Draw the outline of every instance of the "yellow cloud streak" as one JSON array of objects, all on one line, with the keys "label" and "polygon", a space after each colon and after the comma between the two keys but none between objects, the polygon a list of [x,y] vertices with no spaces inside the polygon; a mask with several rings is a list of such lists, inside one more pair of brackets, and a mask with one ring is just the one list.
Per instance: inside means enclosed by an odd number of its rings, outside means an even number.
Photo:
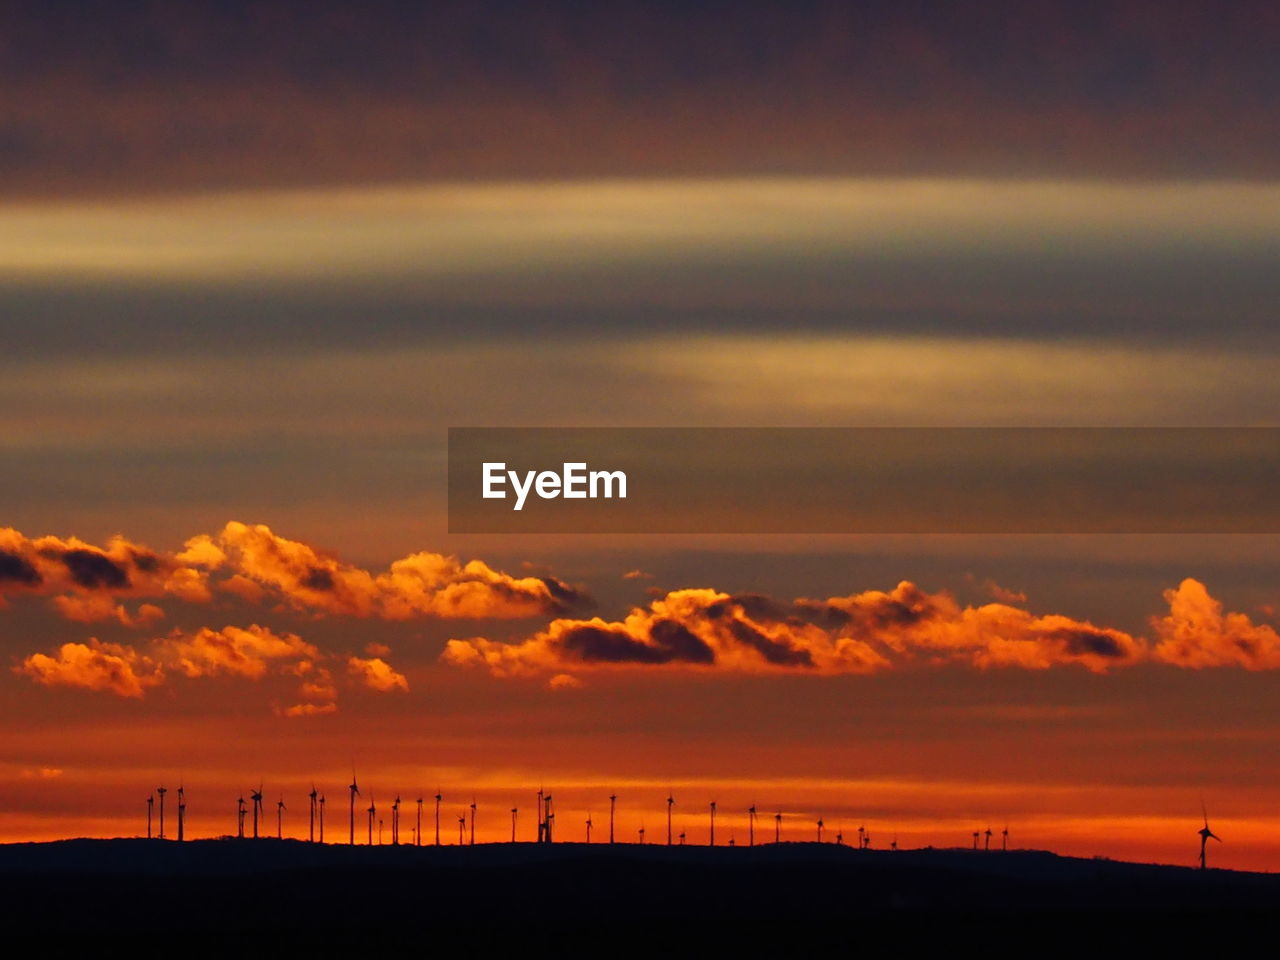
[{"label": "yellow cloud streak", "polygon": [[1078,252],[1081,246],[1191,246],[1265,242],[1275,235],[1280,213],[1280,185],[1219,182],[1140,184],[1102,182],[823,178],[743,178],[418,185],[354,189],[244,192],[105,202],[9,204],[0,211],[0,275],[110,279],[218,280],[326,277],[440,276],[581,268],[654,259],[718,257],[766,250],[805,257],[855,253],[879,256],[916,252],[1028,250]]}]

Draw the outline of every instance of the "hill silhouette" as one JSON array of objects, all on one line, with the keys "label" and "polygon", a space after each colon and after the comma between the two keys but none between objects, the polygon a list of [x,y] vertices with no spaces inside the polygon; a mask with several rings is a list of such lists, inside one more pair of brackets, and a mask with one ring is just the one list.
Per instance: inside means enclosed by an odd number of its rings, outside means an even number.
[{"label": "hill silhouette", "polygon": [[0,845],[0,914],[11,934],[18,930],[43,942],[108,954],[161,948],[192,955],[376,955],[405,951],[515,949],[602,953],[647,944],[668,954],[710,950],[772,955],[980,943],[984,952],[1086,950],[1101,954],[1201,941],[1219,948],[1268,928],[1280,897],[1280,876],[1063,857],[1042,851],[978,852],[966,850],[861,851],[836,844],[789,843],[717,848],[563,843],[425,847],[315,845],[297,841],[220,839],[186,842],[115,839]]}]

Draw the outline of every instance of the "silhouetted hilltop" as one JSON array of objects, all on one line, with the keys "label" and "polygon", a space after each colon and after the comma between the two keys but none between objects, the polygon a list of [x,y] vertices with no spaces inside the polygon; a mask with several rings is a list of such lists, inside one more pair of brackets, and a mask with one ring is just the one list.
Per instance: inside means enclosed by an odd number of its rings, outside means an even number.
[{"label": "silhouetted hilltop", "polygon": [[305,946],[311,955],[366,955],[410,949],[541,946],[600,953],[609,938],[657,944],[671,954],[696,949],[732,949],[752,954],[946,942],[960,936],[1000,937],[984,949],[1034,950],[1074,943],[1103,955],[1127,941],[1185,945],[1200,936],[1219,946],[1266,924],[1280,903],[1280,876],[1063,857],[1040,851],[980,852],[965,850],[862,851],[832,844],[790,843],[716,848],[563,843],[425,847],[318,845],[288,840],[207,840],[184,843],[120,839],[0,845],[0,913],[10,926],[58,942],[111,951],[163,945],[208,955]]}]

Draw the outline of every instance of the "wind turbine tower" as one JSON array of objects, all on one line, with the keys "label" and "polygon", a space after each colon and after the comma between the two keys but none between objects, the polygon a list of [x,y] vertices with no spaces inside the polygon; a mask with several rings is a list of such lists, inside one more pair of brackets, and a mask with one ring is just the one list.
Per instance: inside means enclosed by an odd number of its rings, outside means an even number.
[{"label": "wind turbine tower", "polygon": [[253,804],[253,839],[259,838],[259,819],[262,813],[262,804],[263,800],[262,787],[261,782],[258,790],[251,793],[251,800]]},{"label": "wind turbine tower", "polygon": [[181,782],[177,792],[178,802],[178,818],[177,841],[182,843],[185,838],[185,817],[186,807],[184,786]]},{"label": "wind turbine tower", "polygon": [[349,844],[354,846],[355,801],[356,797],[360,795],[357,779],[353,769],[353,778],[349,788]]},{"label": "wind turbine tower", "polygon": [[1211,831],[1207,818],[1207,811],[1202,803],[1203,826],[1198,832],[1200,839],[1199,868],[1202,870],[1206,869],[1206,852],[1207,840],[1211,838],[1219,842],[1222,842],[1220,838]]}]

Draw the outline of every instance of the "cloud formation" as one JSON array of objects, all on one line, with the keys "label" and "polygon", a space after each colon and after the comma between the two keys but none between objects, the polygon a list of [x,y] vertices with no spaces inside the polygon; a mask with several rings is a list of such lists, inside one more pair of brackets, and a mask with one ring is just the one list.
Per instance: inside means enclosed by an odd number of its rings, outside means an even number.
[{"label": "cloud formation", "polygon": [[658,667],[755,672],[806,672],[818,674],[865,674],[917,665],[965,664],[981,669],[1004,667],[1041,669],[1073,664],[1098,673],[1151,660],[1187,667],[1236,665],[1250,669],[1280,668],[1280,637],[1271,626],[1255,624],[1242,614],[1225,613],[1200,582],[1189,579],[1166,594],[1170,615],[1153,620],[1157,642],[1060,614],[1039,615],[1007,602],[962,606],[947,592],[930,593],[905,580],[889,591],[872,590],[823,600],[801,599],[785,603],[762,595],[732,595],[707,589],[678,590],[654,599],[647,608],[635,608],[621,621],[558,619],[531,637],[510,642],[481,637],[449,640],[441,659],[456,666],[481,666],[496,676],[556,675],[568,670]]},{"label": "cloud formation", "polygon": [[190,678],[224,675],[236,675],[260,680],[273,664],[289,664],[294,672],[310,672],[312,665],[321,655],[317,649],[292,633],[277,633],[255,624],[246,629],[230,626],[217,630],[202,628],[192,635],[177,631],[156,642],[157,649],[168,665]]},{"label": "cloud formation", "polygon": [[29,656],[15,670],[46,686],[68,686],[100,691],[108,691],[127,698],[142,698],[146,688],[163,683],[163,670],[156,661],[127,646],[102,642],[93,637],[86,643],[65,643],[51,656],[39,653]]},{"label": "cloud formation", "polygon": [[351,675],[358,678],[365,686],[381,692],[408,691],[408,679],[393,668],[385,661],[379,657],[363,658],[353,656],[348,658],[348,670]]},{"label": "cloud formation", "polygon": [[204,568],[229,572],[229,588],[245,595],[245,582],[256,585],[295,609],[324,613],[399,620],[430,616],[448,618],[509,618],[563,613],[583,599],[573,588],[552,578],[516,577],[495,570],[478,560],[463,563],[454,557],[425,551],[394,561],[386,571],[374,574],[309,545],[277,535],[266,526],[230,522],[216,536],[200,535],[188,541],[178,560]]},{"label": "cloud formation", "polygon": [[55,609],[67,618],[84,623],[112,619],[129,626],[146,626],[164,614],[156,605],[146,604],[132,615],[111,598],[171,596],[188,603],[209,604],[216,593],[251,604],[273,601],[306,613],[402,620],[426,617],[453,618],[511,618],[564,615],[587,601],[578,590],[552,577],[513,577],[477,560],[466,562],[444,554],[418,552],[395,561],[385,571],[374,573],[344,562],[329,552],[278,535],[266,526],[231,522],[216,534],[195,535],[176,553],[162,553],[117,536],[101,547],[73,538],[43,537],[32,539],[11,528],[0,528],[0,602],[6,593],[52,595]]},{"label": "cloud formation", "polygon": [[172,596],[185,602],[206,603],[211,599],[205,570],[119,536],[111,538],[103,548],[72,537],[64,539],[56,536],[29,538],[13,528],[0,528],[0,594],[31,593],[68,596],[60,611],[70,618],[80,620],[120,618],[113,605],[84,599],[88,597],[147,597]]},{"label": "cloud formation", "polygon": [[1170,614],[1152,621],[1158,641],[1154,649],[1156,659],[1179,666],[1193,668],[1235,666],[1254,671],[1280,668],[1280,636],[1274,628],[1265,624],[1256,624],[1245,614],[1232,612],[1224,613],[1220,602],[1211,597],[1202,583],[1188,577],[1175,589],[1165,591],[1164,596],[1170,607]]},{"label": "cloud formation", "polygon": [[[336,659],[296,635],[253,624],[247,627],[201,628],[193,632],[176,630],[150,641],[144,648],[126,644],[105,643],[93,637],[86,643],[65,643],[52,655],[34,652],[14,668],[16,672],[47,686],[68,686],[113,693],[127,698],[141,698],[149,687],[159,686],[175,675],[191,679],[230,677],[259,682],[270,675],[297,679],[297,703],[276,712],[285,717],[302,717],[336,712],[339,690],[331,669],[325,664]],[[381,658],[364,659],[348,657],[348,673],[362,685],[378,691],[408,690],[408,679]]]}]

